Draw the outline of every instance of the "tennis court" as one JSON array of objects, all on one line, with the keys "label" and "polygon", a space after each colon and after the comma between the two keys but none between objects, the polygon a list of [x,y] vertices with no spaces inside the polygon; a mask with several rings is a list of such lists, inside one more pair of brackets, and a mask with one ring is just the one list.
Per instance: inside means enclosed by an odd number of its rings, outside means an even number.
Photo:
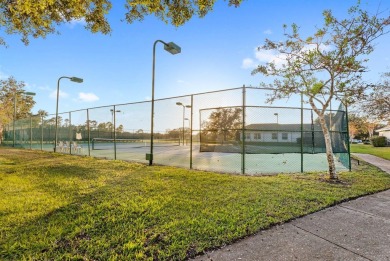
[{"label": "tennis court", "polygon": [[[169,145],[165,144],[165,146],[154,146],[155,155],[154,160],[155,164],[175,166],[177,167],[190,168],[191,163],[193,169],[239,174],[243,172],[241,165],[243,160],[242,154],[217,152],[200,152],[200,144],[193,145],[192,154],[192,163],[190,160],[190,145]],[[245,174],[252,175],[272,174],[281,173],[296,173],[301,172],[301,160],[303,160],[303,171],[325,171],[328,167],[325,153],[307,154],[293,153],[285,153],[281,154],[245,154]],[[145,157],[150,151],[149,143],[143,144],[138,142],[130,143],[129,142],[123,143],[119,142],[116,146],[116,159],[149,164]],[[115,159],[114,144],[110,142],[105,143],[101,142],[97,147],[94,151],[90,142],[90,149],[88,152],[88,144],[81,144],[82,148],[81,152],[71,152],[71,154],[80,155],[88,155],[99,158]],[[336,167],[338,171],[346,171],[348,170],[336,157]],[[42,149],[48,151],[53,151],[53,146],[50,144],[45,144]],[[34,144],[32,149],[40,149],[40,144]]]},{"label": "tennis court", "polygon": [[[291,107],[293,97],[287,103],[266,105],[267,90],[249,87],[240,87],[218,91],[159,99],[155,100],[155,109],[153,139],[153,164],[157,164],[212,171],[253,175],[273,173],[285,173],[319,171],[327,171],[328,167],[325,152],[325,143],[318,117],[310,107],[304,107],[304,101],[295,100],[296,107]],[[145,156],[151,152],[150,110],[151,101],[144,101],[125,104],[111,105],[68,112],[58,113],[61,118],[58,129],[58,141],[67,146],[57,152],[138,162],[148,164]],[[4,135],[4,143],[12,145],[13,141],[19,147],[50,151],[54,149],[55,119],[50,114],[47,118],[33,117],[21,119],[6,127]],[[331,136],[337,171],[349,170],[350,164],[347,113],[340,101],[335,101],[326,113],[326,120]]]}]

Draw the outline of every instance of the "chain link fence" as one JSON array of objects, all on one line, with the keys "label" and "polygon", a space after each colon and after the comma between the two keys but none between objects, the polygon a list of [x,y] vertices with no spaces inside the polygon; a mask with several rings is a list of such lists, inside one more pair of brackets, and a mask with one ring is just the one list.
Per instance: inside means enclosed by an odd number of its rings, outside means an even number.
[{"label": "chain link fence", "polygon": [[[325,152],[324,136],[318,118],[313,110],[309,108],[299,95],[290,98],[288,102],[281,102],[267,106],[266,100],[270,93],[269,90],[245,87],[154,100],[155,111],[153,125],[153,163],[157,164],[212,171],[255,175],[259,174],[320,171],[328,170]],[[85,109],[63,113],[59,113],[57,144],[55,144],[55,114],[46,117],[34,116],[18,120],[5,127],[3,144],[31,149],[53,151],[56,147],[56,152],[148,163],[150,159],[151,149],[151,101],[144,101]],[[334,155],[337,170],[350,170],[350,161],[347,112],[342,104],[335,100],[330,108],[325,114],[325,119],[331,134]]]}]

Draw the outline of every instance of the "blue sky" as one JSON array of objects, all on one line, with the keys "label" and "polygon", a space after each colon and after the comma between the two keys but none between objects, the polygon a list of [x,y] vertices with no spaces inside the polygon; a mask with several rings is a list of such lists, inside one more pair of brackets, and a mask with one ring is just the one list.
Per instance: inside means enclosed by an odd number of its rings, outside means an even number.
[{"label": "blue sky", "polygon": [[[322,26],[322,10],[331,8],[338,17],[347,15],[347,8],[357,2],[349,0],[320,0],[316,1],[302,0],[281,0],[277,1],[247,0],[239,8],[229,7],[225,1],[217,1],[213,11],[202,19],[194,18],[184,25],[178,28],[166,24],[151,16],[140,22],[129,24],[122,22],[125,12],[124,1],[113,1],[113,7],[108,17],[113,30],[112,35],[93,34],[83,28],[83,24],[77,22],[59,27],[60,35],[51,35],[44,39],[31,39],[30,45],[24,46],[19,36],[7,36],[2,33],[9,45],[8,49],[0,46],[0,78],[11,76],[27,84],[26,90],[36,92],[34,114],[40,109],[55,113],[55,93],[58,78],[62,76],[76,76],[84,79],[82,85],[65,80],[61,80],[59,112],[75,110],[99,106],[149,100],[151,95],[152,46],[155,40],[160,39],[168,42],[172,41],[181,46],[183,53],[173,56],[163,50],[163,45],[157,45],[156,56],[156,68],[155,97],[160,98],[237,87],[244,85],[258,86],[260,82],[268,80],[259,75],[252,76],[251,71],[255,65],[265,61],[263,56],[256,53],[255,48],[264,43],[264,39],[282,40],[282,24],[297,23],[304,34],[313,34],[316,25]],[[376,50],[370,57],[370,72],[365,76],[369,80],[377,80],[382,72],[389,71],[390,45],[390,35],[384,35],[377,43]],[[386,0],[362,0],[362,6],[372,12],[379,10],[389,13],[390,2]]]}]

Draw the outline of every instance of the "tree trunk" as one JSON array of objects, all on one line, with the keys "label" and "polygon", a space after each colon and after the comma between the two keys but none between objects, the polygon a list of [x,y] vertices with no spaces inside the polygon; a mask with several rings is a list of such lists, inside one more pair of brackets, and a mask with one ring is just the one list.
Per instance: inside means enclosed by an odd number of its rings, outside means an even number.
[{"label": "tree trunk", "polygon": [[[310,97],[309,102],[311,106],[318,116],[319,118],[325,141],[326,153],[328,163],[329,177],[330,179],[334,180],[338,179],[338,176],[336,172],[335,163],[333,155],[332,143],[329,130],[327,124],[326,126],[326,121],[323,113],[318,110],[318,109],[311,98]],[[323,110],[324,112],[324,107]]]},{"label": "tree trunk", "polygon": [[338,179],[337,173],[336,172],[335,163],[333,155],[332,143],[329,130],[327,124],[326,126],[326,121],[324,116],[325,115],[321,114],[319,115],[320,123],[322,129],[325,141],[326,153],[328,163],[329,171],[329,178],[332,179]]}]

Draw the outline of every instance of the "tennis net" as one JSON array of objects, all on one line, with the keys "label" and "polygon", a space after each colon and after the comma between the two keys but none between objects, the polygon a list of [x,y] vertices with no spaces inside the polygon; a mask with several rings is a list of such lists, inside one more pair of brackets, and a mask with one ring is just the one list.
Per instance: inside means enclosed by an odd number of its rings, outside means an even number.
[{"label": "tennis net", "polygon": [[[150,139],[120,139],[100,138],[94,138],[91,140],[92,146],[92,150],[98,150],[111,149],[114,144],[127,148],[137,148],[150,147]],[[152,144],[156,147],[171,146],[180,146],[180,139],[154,139]]]}]

